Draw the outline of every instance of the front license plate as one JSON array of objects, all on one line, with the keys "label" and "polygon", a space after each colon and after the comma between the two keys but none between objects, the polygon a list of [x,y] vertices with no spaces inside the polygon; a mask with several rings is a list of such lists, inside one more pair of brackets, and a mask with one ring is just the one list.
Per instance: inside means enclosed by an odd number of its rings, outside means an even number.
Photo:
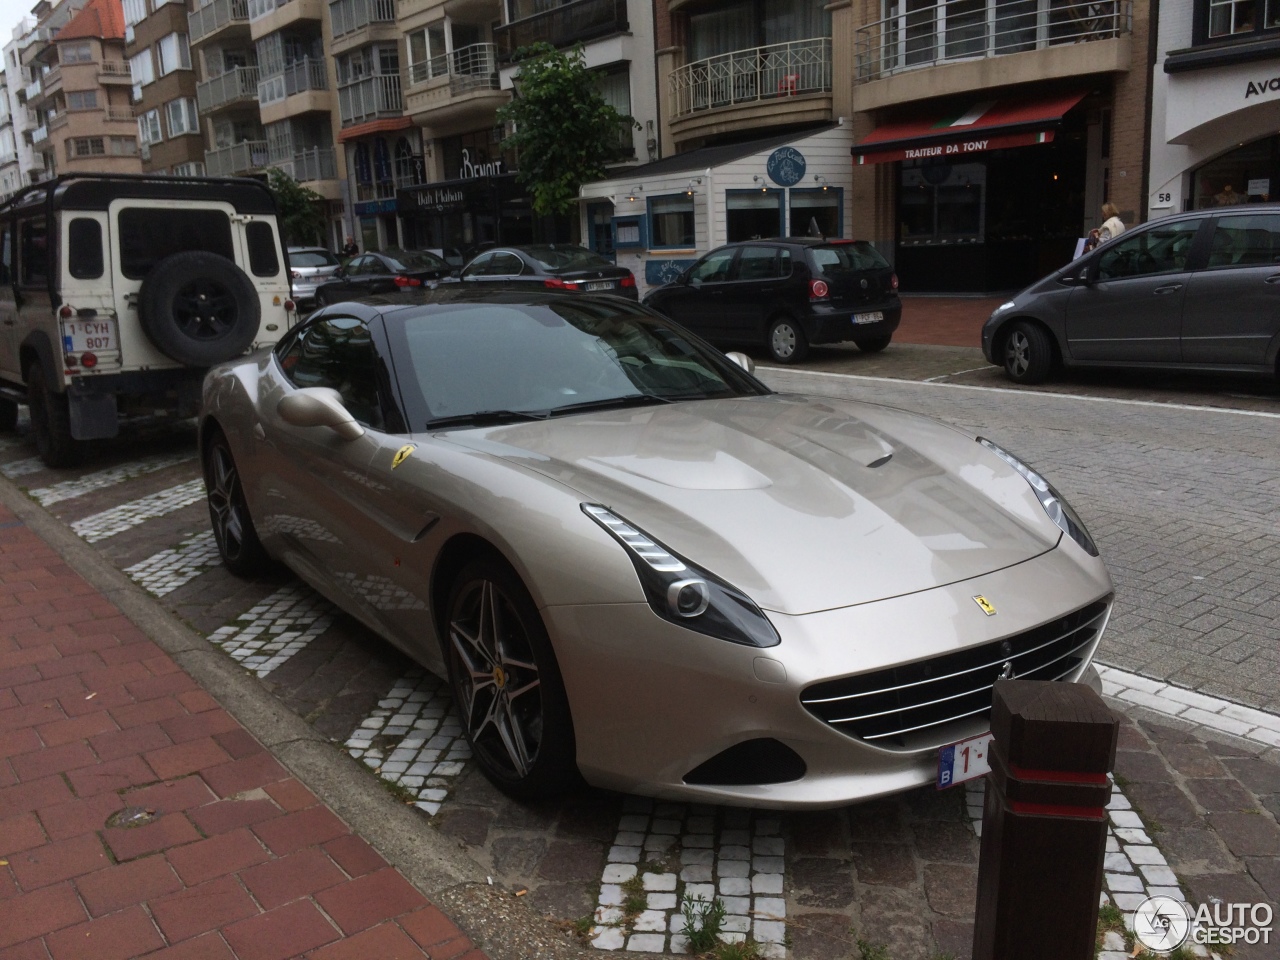
[{"label": "front license plate", "polygon": [[112,319],[81,320],[77,319],[62,321],[61,326],[65,353],[98,352],[119,351],[119,342],[116,321]]},{"label": "front license plate", "polygon": [[598,282],[591,282],[586,284],[584,288],[588,291],[593,291],[611,289],[615,286],[612,281],[600,281]]},{"label": "front license plate", "polygon": [[940,748],[937,784],[937,789],[944,789],[984,775],[990,771],[989,750],[992,739],[991,732]]},{"label": "front license plate", "polygon": [[882,312],[877,312],[853,314],[853,322],[855,325],[864,324],[878,323],[883,321],[884,317]]}]

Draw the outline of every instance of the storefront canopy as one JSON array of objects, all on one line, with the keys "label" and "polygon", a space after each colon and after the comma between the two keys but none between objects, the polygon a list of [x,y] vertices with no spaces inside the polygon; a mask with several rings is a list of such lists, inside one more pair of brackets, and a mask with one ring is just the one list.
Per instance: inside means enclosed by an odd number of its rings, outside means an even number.
[{"label": "storefront canopy", "polygon": [[935,110],[910,118],[880,126],[852,149],[855,164],[875,164],[902,160],[963,155],[992,150],[1051,142],[1058,124],[1064,115],[1085,96],[1084,91],[1050,97],[1034,97],[987,100],[943,112]]}]

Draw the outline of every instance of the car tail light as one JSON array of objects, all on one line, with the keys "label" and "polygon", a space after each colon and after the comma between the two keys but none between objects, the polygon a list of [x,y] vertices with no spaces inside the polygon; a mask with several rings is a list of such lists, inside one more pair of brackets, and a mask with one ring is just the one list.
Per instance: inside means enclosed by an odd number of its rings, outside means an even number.
[{"label": "car tail light", "polygon": [[829,286],[826,281],[819,279],[811,279],[809,283],[810,289],[810,300],[819,300],[828,298],[829,294]]},{"label": "car tail light", "polygon": [[297,280],[302,279],[302,275],[296,271],[291,271],[290,275],[292,279]]},{"label": "car tail light", "polygon": [[620,280],[620,288],[636,288],[636,280],[633,274],[629,273]]},{"label": "car tail light", "polygon": [[422,280],[401,275],[395,277],[393,282],[396,286],[401,288],[408,287],[417,287],[422,286]]},{"label": "car tail light", "polygon": [[286,312],[292,312],[296,310],[296,304],[290,299],[286,299],[283,305]]},{"label": "car tail light", "polygon": [[86,368],[91,369],[97,366],[98,359],[94,353],[90,352],[87,352],[81,356],[81,365]]},{"label": "car tail light", "polygon": [[890,284],[891,290],[896,292],[899,288],[899,280],[896,273],[892,273],[890,279]]},{"label": "car tail light", "polygon": [[544,287],[551,289],[575,291],[579,289],[572,283],[556,277],[549,277],[544,279]]},{"label": "car tail light", "polygon": [[60,309],[59,316],[64,319],[68,319],[74,315],[74,310],[70,305],[64,304]]}]

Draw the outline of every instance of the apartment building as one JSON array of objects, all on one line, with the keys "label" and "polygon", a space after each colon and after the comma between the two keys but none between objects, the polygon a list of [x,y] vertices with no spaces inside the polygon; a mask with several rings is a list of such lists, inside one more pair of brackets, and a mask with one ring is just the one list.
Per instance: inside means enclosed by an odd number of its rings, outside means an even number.
[{"label": "apartment building", "polygon": [[1151,73],[1152,91],[1148,203],[1151,217],[1194,209],[1280,199],[1280,64],[1280,4],[1237,0],[1196,0],[1184,4],[1164,3],[1159,6],[1155,60]]},{"label": "apartment building", "polygon": [[[600,94],[621,113],[636,117],[642,129],[622,128],[611,164],[627,168],[657,155],[652,6],[644,0],[576,0],[553,4],[540,0],[471,0],[461,3],[432,0],[408,0],[400,5],[398,26],[404,37],[404,111],[414,126],[403,142],[422,145],[420,161],[407,159],[404,173],[413,175],[420,162],[422,185],[398,186],[396,204],[406,243],[458,254],[482,243],[570,239],[579,227],[568,218],[534,218],[529,198],[516,179],[518,158],[500,149],[506,132],[496,124],[495,113],[510,97],[518,67],[513,61],[517,50],[542,41],[562,49],[582,43],[586,65],[598,75]],[[612,252],[610,233],[583,231],[583,239],[605,252]]]},{"label": "apartment building", "polygon": [[[12,126],[15,144],[15,161],[17,165],[17,181],[19,186],[28,183],[27,175],[34,165],[33,153],[30,136],[35,124],[26,106],[25,89],[27,75],[22,65],[21,56],[23,49],[32,42],[37,26],[36,19],[27,15],[12,28],[10,41],[3,47],[7,104],[7,108]],[[4,172],[12,172],[5,167]]]},{"label": "apartment building", "polygon": [[57,174],[83,172],[136,173],[141,171],[137,127],[131,102],[130,68],[125,58],[124,23],[120,0],[88,0],[37,54],[30,65],[40,73],[26,89],[27,104],[44,122],[32,133],[34,147],[45,155],[44,168]]},{"label": "apartment building", "polygon": [[852,30],[835,38],[835,49],[853,53],[854,217],[856,234],[875,241],[892,258],[906,291],[997,291],[1020,287],[1070,260],[1078,238],[1101,222],[1100,204],[1111,201],[1129,226],[1145,218],[1144,170],[1150,0],[853,0]]},{"label": "apartment building", "polygon": [[13,73],[9,83],[14,87],[17,109],[13,113],[20,168],[24,185],[39,182],[56,175],[54,144],[49,135],[49,124],[56,116],[53,106],[43,94],[42,76],[58,63],[56,47],[51,51],[53,38],[84,7],[84,0],[61,0],[60,4],[42,0],[32,8],[30,17],[24,19],[14,31],[14,41],[6,50],[6,57],[13,59],[6,72]]},{"label": "apartment building", "polygon": [[196,97],[196,78],[189,44],[187,11],[184,0],[123,0],[126,48],[143,170],[148,173],[180,175],[202,175],[204,171],[204,149]]},{"label": "apartment building", "polygon": [[21,173],[19,165],[12,111],[12,101],[8,82],[9,76],[7,72],[0,72],[0,201],[12,196],[22,184]]}]

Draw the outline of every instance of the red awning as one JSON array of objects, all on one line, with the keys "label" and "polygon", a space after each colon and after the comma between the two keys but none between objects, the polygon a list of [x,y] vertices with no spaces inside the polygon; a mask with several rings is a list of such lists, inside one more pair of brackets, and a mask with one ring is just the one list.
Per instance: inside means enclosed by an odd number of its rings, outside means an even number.
[{"label": "red awning", "polygon": [[998,149],[1051,142],[1063,115],[1083,99],[1084,91],[1059,96],[980,101],[943,112],[935,110],[917,117],[880,126],[852,149],[855,164],[872,164],[933,157],[951,157]]},{"label": "red awning", "polygon": [[348,142],[362,137],[381,132],[392,132],[397,130],[406,129],[413,126],[412,117],[403,117],[379,119],[344,129],[339,133],[338,142]]}]

